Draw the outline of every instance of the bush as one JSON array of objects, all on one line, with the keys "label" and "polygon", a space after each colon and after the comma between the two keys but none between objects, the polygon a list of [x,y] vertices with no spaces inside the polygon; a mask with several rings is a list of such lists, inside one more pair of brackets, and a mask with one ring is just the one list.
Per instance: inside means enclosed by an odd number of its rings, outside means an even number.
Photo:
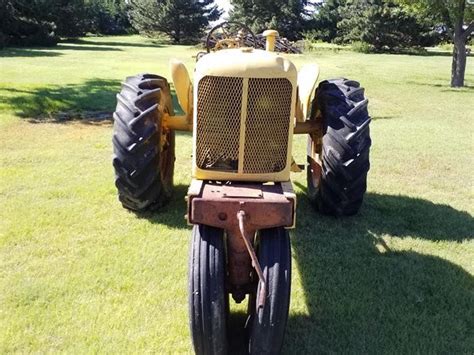
[{"label": "bush", "polygon": [[374,46],[368,43],[360,41],[357,41],[352,43],[352,50],[356,52],[363,53],[372,53],[376,51]]}]

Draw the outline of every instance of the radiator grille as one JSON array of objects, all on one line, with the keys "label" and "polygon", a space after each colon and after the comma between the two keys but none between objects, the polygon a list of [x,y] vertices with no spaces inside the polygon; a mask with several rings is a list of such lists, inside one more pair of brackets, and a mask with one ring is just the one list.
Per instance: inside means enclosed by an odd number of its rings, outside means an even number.
[{"label": "radiator grille", "polygon": [[199,81],[198,88],[197,111],[197,126],[196,130],[197,138],[196,161],[199,168],[206,169],[232,172],[233,171],[237,172],[238,166],[241,112],[242,102],[242,91],[243,79],[232,77],[220,77],[206,76]]},{"label": "radiator grille", "polygon": [[[196,163],[200,169],[237,173],[255,174],[276,173],[282,171],[286,167],[292,96],[292,83],[286,78],[254,78],[248,79],[248,91],[246,113],[242,114],[242,92],[246,83],[243,78],[229,77],[205,76],[199,81],[197,91]],[[239,146],[240,141],[241,117],[245,117],[245,134],[243,147]],[[243,150],[243,162],[241,162],[239,172],[239,149]]]},{"label": "radiator grille", "polygon": [[290,121],[292,90],[292,86],[289,80],[282,78],[270,78],[266,79],[249,79],[248,101],[245,137],[243,173],[265,173],[280,172],[285,168],[287,160],[288,136]]}]

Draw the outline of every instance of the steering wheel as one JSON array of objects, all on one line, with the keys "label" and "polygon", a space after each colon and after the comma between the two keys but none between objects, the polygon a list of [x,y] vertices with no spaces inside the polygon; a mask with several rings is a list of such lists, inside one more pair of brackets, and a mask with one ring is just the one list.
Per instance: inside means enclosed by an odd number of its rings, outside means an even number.
[{"label": "steering wheel", "polygon": [[249,27],[244,24],[236,22],[226,21],[212,28],[207,37],[206,42],[206,48],[207,52],[230,48],[236,48],[244,46],[246,41],[250,41],[254,46],[256,42],[254,34]]}]

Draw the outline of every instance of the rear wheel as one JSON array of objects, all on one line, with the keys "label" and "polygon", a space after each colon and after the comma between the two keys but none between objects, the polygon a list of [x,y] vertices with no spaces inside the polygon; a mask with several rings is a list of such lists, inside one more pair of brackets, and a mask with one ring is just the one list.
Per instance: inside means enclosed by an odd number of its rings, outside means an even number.
[{"label": "rear wheel", "polygon": [[113,164],[115,171],[115,181],[118,191],[119,199],[124,207],[136,211],[141,211],[160,207],[168,201],[172,193],[174,165],[174,131],[164,130],[162,121],[165,113],[172,115],[173,111],[169,85],[165,78],[151,74],[143,74],[127,78],[122,85],[122,90],[117,96],[117,106],[114,116],[113,146],[114,150]]},{"label": "rear wheel", "polygon": [[342,79],[335,79],[321,82],[316,92],[311,119],[319,119],[322,124],[322,136],[317,134],[310,135],[308,141],[308,167],[307,171],[308,197],[321,212],[334,215],[351,215],[357,213],[361,206],[367,185],[367,174],[370,166],[369,159],[369,153],[371,142],[369,128],[370,119],[367,108],[368,100],[364,98],[364,90],[357,81]]},{"label": "rear wheel", "polygon": [[190,255],[189,274],[189,301],[190,327],[195,353],[208,355],[217,354],[225,354],[227,350],[226,321],[228,310],[228,297],[225,287],[225,259],[224,236],[223,230],[205,225],[195,225],[193,229]]},{"label": "rear wheel", "polygon": [[276,354],[280,352],[283,342],[289,309],[291,282],[291,252],[289,235],[288,231],[281,227],[262,230],[259,234],[258,257],[266,282],[266,298],[263,307],[258,308],[257,299],[263,284],[259,281],[256,294],[251,295],[249,299],[249,304],[250,318],[249,323],[250,327],[249,350],[250,354]]}]

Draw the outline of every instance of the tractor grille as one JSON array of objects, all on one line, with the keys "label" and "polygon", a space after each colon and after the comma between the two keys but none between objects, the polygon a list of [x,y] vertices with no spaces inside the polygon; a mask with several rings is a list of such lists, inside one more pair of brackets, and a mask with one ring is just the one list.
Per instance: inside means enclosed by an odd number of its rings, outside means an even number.
[{"label": "tractor grille", "polygon": [[268,173],[281,171],[285,168],[287,160],[288,134],[291,109],[292,89],[292,85],[287,79],[275,78],[269,79],[249,79],[249,88],[245,136],[243,173]]},{"label": "tractor grille", "polygon": [[[228,172],[253,174],[274,173],[282,171],[286,167],[292,96],[292,86],[290,81],[284,78],[254,78],[248,79],[248,95],[244,98],[242,94],[247,83],[243,78],[227,77],[205,76],[198,83],[196,142],[196,162],[198,167],[202,169]],[[241,120],[245,120],[245,131],[244,144],[240,146]],[[245,112],[242,112],[242,102],[246,102]],[[239,165],[239,152],[243,160]]]},{"label": "tractor grille", "polygon": [[242,104],[241,100],[243,83],[243,78],[219,77],[206,76],[199,81],[198,89],[197,110],[197,154],[196,161],[199,168],[223,171],[233,171],[237,172],[238,168],[241,110]]}]

